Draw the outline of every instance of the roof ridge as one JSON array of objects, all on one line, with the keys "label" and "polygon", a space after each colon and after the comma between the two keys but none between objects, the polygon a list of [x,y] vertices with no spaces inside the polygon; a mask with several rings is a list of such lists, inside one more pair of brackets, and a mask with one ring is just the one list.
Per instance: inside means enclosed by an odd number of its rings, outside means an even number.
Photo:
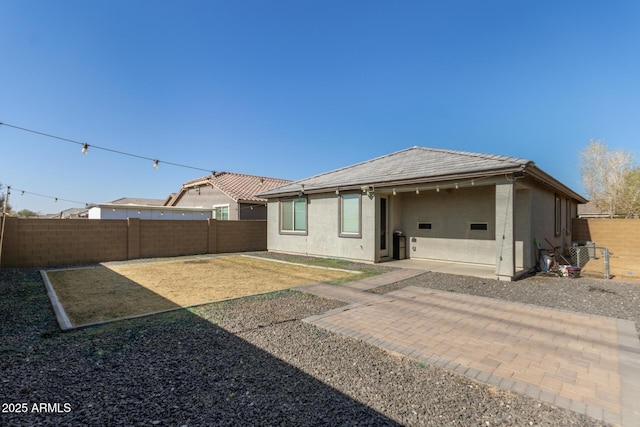
[{"label": "roof ridge", "polygon": [[494,154],[480,153],[467,151],[448,149],[437,148],[427,147],[419,147],[417,146],[413,148],[418,148],[427,151],[436,151],[445,153],[462,155],[487,159],[503,161],[514,161],[518,163],[525,162],[529,163],[533,163],[533,161],[526,159],[518,157],[507,156]]}]

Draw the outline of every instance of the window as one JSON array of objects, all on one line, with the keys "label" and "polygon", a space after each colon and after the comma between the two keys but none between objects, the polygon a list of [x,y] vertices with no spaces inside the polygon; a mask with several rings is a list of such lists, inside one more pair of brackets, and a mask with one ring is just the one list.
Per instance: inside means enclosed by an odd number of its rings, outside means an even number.
[{"label": "window", "polygon": [[418,229],[429,230],[433,229],[432,228],[432,224],[431,223],[419,222],[418,225]]},{"label": "window", "polygon": [[567,234],[570,234],[572,231],[572,205],[571,201],[567,199],[566,202],[566,224]]},{"label": "window", "polygon": [[470,223],[470,230],[483,231],[489,230],[488,229],[488,224],[486,223]]},{"label": "window", "polygon": [[281,209],[280,212],[280,217],[281,231],[285,232],[306,233],[307,229],[307,200],[303,198],[296,199],[281,201],[280,204]]},{"label": "window", "polygon": [[559,196],[555,194],[555,217],[554,222],[555,226],[554,228],[555,236],[560,236],[561,232],[561,200]]},{"label": "window", "polygon": [[229,208],[228,204],[224,206],[218,206],[214,207],[214,218],[218,220],[228,220]]},{"label": "window", "polygon": [[340,220],[340,231],[339,235],[345,237],[361,237],[361,213],[360,215],[361,198],[361,194],[345,194],[340,196],[340,212],[339,216]]}]

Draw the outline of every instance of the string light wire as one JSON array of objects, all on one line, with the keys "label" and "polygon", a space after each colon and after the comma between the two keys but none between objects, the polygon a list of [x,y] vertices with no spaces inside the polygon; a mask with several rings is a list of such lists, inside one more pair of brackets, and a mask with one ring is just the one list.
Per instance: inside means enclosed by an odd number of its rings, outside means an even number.
[{"label": "string light wire", "polygon": [[42,132],[2,122],[0,122],[0,126],[2,125],[23,131],[59,140],[76,144],[82,146],[82,153],[86,154],[89,148],[101,150],[117,154],[131,157],[145,160],[152,161],[155,169],[157,169],[159,163],[166,164],[168,165],[213,173],[213,171],[209,169],[201,168],[168,161],[160,160],[156,158],[148,157],[130,153],[105,147],[89,144],[83,141],[79,141]]},{"label": "string light wire", "polygon": [[71,200],[54,196],[51,196],[43,194],[27,191],[28,190],[19,189],[13,186],[8,187],[13,191],[20,192],[21,197],[26,194],[54,200],[54,202],[62,201],[76,204],[83,205],[87,207],[93,205],[90,203],[82,202],[74,200]]}]

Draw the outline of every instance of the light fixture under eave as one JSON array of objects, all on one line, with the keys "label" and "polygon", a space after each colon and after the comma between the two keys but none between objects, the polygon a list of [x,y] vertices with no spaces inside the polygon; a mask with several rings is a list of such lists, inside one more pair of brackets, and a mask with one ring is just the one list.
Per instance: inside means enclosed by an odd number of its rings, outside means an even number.
[{"label": "light fixture under eave", "polygon": [[157,159],[153,161],[153,167],[154,169],[158,169],[159,165],[159,161]]},{"label": "light fixture under eave", "polygon": [[419,194],[419,190],[420,189],[416,188],[416,194],[419,195],[420,193]]},{"label": "light fixture under eave", "polygon": [[455,187],[456,190],[459,189],[458,182],[457,184],[456,182]]},{"label": "light fixture under eave", "polygon": [[339,195],[340,191],[339,193],[339,189],[336,189],[335,192],[336,195]]},{"label": "light fixture under eave", "polygon": [[396,194],[396,190],[394,187],[392,191],[393,196],[397,195]]},{"label": "light fixture under eave", "polygon": [[87,143],[83,143],[83,146],[81,152],[84,156],[85,155],[87,154],[89,145]]},{"label": "light fixture under eave", "polygon": [[471,183],[471,185],[474,186],[475,184],[474,180],[472,178]]},{"label": "light fixture under eave", "polygon": [[438,192],[439,194],[440,190],[438,185],[436,188],[436,192]]}]

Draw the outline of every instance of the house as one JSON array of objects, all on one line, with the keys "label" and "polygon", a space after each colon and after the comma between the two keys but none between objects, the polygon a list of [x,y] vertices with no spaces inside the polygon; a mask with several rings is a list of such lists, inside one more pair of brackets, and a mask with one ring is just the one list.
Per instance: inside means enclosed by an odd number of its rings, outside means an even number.
[{"label": "house", "polygon": [[[540,169],[531,161],[519,158],[422,147],[414,147],[357,164],[290,183],[258,194],[268,200],[268,251],[343,258],[367,262],[384,262],[394,257],[450,261],[495,266],[495,275],[502,280],[512,280],[520,273],[536,266],[535,238],[563,247],[571,244],[571,220],[577,216],[577,205],[588,201]],[[405,238],[392,238],[401,233]]]},{"label": "house", "polygon": [[88,219],[126,219],[130,218],[168,220],[204,220],[212,218],[212,211],[210,208],[174,207],[151,205],[129,204],[108,203],[94,205],[89,208],[88,215]]},{"label": "house", "polygon": [[184,183],[178,194],[173,194],[164,202],[165,206],[178,207],[191,207],[206,208],[214,211],[214,218],[221,220],[263,220],[267,219],[266,199],[256,196],[257,193],[290,183],[290,180],[279,179],[229,172],[213,172],[215,173]]}]

